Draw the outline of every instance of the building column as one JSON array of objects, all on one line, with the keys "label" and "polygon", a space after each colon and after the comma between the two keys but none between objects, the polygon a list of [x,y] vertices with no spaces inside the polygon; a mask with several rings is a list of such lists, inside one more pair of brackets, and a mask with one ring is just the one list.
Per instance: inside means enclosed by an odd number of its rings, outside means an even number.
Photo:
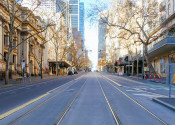
[{"label": "building column", "polygon": [[[17,70],[20,72],[22,72],[22,68],[21,64],[22,60],[22,53],[21,52],[22,44],[18,46],[17,49]],[[17,34],[17,43],[18,45],[21,41],[21,33],[18,29]]]}]

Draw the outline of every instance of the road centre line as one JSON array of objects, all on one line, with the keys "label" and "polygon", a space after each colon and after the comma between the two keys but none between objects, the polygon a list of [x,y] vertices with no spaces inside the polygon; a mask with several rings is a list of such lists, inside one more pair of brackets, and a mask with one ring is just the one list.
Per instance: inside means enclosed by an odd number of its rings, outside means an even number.
[{"label": "road centre line", "polygon": [[72,80],[67,83],[60,86],[58,86],[58,87],[53,89],[38,97],[26,103],[11,110],[6,112],[6,113],[1,114],[0,116],[0,120],[1,120],[10,115],[14,113],[23,108],[24,108],[29,105],[43,98],[48,95],[53,91],[66,85],[72,82],[73,81],[75,80]]},{"label": "road centre line", "polygon": [[114,118],[117,125],[120,125],[119,119],[118,119],[113,110],[111,105],[110,104],[108,99],[99,81],[97,77],[96,78],[97,80],[101,89],[107,103]]},{"label": "road centre line", "polygon": [[78,82],[76,82],[74,83],[71,85],[70,85],[61,91],[56,93],[56,94],[52,96],[40,104],[34,108],[30,110],[21,116],[16,119],[17,120],[12,121],[9,125],[13,125],[14,124],[29,114],[43,105],[52,99],[60,94],[65,91],[70,87],[76,83]]},{"label": "road centre line", "polygon": [[32,100],[22,105],[7,112],[1,115],[0,116],[0,120],[1,120],[6,117],[21,109],[35,102],[48,95],[50,93],[46,93],[46,94],[39,96],[39,97]]},{"label": "road centre line", "polygon": [[113,86],[113,87],[119,91],[128,98],[140,107],[144,110],[150,114],[155,118],[160,121],[163,125],[169,125],[166,123],[154,114],[143,106],[139,103],[129,96],[124,92],[118,88],[108,81],[107,82]]},{"label": "road centre line", "polygon": [[120,87],[122,86],[122,85],[114,81],[107,77],[103,75],[102,76],[114,83]]}]

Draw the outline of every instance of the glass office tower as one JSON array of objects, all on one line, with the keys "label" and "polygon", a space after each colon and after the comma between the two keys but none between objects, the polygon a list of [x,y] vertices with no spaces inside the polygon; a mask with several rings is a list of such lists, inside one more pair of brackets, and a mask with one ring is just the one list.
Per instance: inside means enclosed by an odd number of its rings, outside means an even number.
[{"label": "glass office tower", "polygon": [[80,2],[79,7],[79,29],[81,32],[82,39],[84,42],[84,2]]}]

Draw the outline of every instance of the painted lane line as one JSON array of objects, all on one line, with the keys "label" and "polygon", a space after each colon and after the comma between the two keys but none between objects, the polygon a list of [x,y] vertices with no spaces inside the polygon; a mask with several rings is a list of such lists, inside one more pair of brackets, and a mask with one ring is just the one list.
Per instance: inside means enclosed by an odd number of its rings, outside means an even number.
[{"label": "painted lane line", "polygon": [[50,93],[46,93],[46,94],[39,96],[39,97],[32,100],[22,105],[7,112],[1,115],[0,116],[0,120],[1,120],[6,117],[19,110],[35,102],[48,95]]},{"label": "painted lane line", "polygon": [[119,91],[128,98],[140,107],[151,115],[158,120],[164,125],[169,125],[166,123],[154,114],[143,106],[132,98],[121,90],[108,81],[107,82],[113,86],[113,87]]},{"label": "painted lane line", "polygon": [[48,95],[53,91],[59,88],[63,87],[68,84],[72,82],[73,81],[75,80],[71,80],[71,81],[56,88],[51,90],[40,96],[24,104],[9,111],[0,115],[0,120],[3,119],[8,116],[14,113],[23,108],[24,108],[29,105],[35,102]]},{"label": "painted lane line", "polygon": [[78,80],[84,76],[84,75],[81,76],[75,79],[76,80]]},{"label": "painted lane line", "polygon": [[132,88],[127,86],[122,86],[122,87],[134,90],[147,93],[152,94],[159,96],[168,97],[168,96],[156,93],[147,91],[145,90],[140,89],[136,88]]},{"label": "painted lane line", "polygon": [[[46,100],[37,106],[27,112],[13,121],[8,125],[13,125],[14,124],[25,117],[26,116],[28,115],[43,105],[51,100],[55,97],[59,95],[65,91],[70,87],[77,83],[77,82],[74,83],[68,86],[62,90],[58,92],[52,96],[50,97]],[[73,81],[73,80],[72,79],[72,81]],[[48,93],[49,93],[49,92],[48,91]]]},{"label": "painted lane line", "polygon": [[122,86],[122,85],[112,80],[107,77],[102,75],[104,77],[114,83],[120,87]]},{"label": "painted lane line", "polygon": [[[123,86],[118,83],[117,83],[114,81],[110,79],[105,76],[101,75],[106,78],[107,78],[107,79],[121,87],[121,86],[127,88],[134,89],[132,88],[127,86]],[[139,91],[145,92],[157,95],[167,97],[166,95],[162,95],[157,93],[151,92],[150,92],[143,90],[139,89]],[[137,88],[137,90],[138,90],[138,89]]]},{"label": "painted lane line", "polygon": [[[122,124],[119,122],[119,120],[115,114],[113,108],[112,110],[112,106],[111,106],[107,97],[98,79],[97,80],[98,82],[103,94],[108,105],[112,114],[117,125],[118,125]],[[96,78],[97,78],[97,77],[96,76]]]},{"label": "painted lane line", "polygon": [[[168,87],[157,84],[158,85],[154,84],[146,83],[140,82],[133,80],[132,80],[128,78],[118,77],[118,78],[129,81],[135,83],[148,86],[157,87],[165,90],[169,90],[169,88]],[[173,90],[175,90],[174,88]]]}]

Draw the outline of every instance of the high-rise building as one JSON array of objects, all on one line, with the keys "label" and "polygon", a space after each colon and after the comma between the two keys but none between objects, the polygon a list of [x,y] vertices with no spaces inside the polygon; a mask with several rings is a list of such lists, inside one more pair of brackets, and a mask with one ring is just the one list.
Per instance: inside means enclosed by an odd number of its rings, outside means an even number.
[{"label": "high-rise building", "polygon": [[72,28],[77,28],[78,32],[79,30],[79,0],[69,0],[69,14],[72,25]]},{"label": "high-rise building", "polygon": [[80,2],[79,11],[79,29],[81,32],[82,39],[84,42],[84,2]]},{"label": "high-rise building", "polygon": [[98,58],[103,58],[106,47],[105,44],[105,38],[107,27],[107,26],[104,22],[105,18],[101,17],[102,16],[99,16],[98,25],[98,50],[99,54],[98,52]]},{"label": "high-rise building", "polygon": [[69,17],[72,27],[72,28],[76,28],[78,32],[79,30],[81,33],[81,39],[84,43],[84,2],[80,2],[79,0],[69,0]]}]

